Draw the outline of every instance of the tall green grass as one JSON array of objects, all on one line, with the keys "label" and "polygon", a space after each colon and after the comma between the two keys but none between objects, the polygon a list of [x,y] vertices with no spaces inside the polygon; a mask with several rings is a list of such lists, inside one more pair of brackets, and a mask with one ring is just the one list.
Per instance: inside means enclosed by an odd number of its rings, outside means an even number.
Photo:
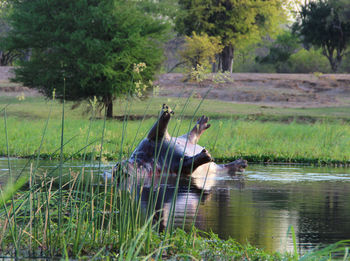
[{"label": "tall green grass", "polygon": [[[199,144],[209,149],[213,157],[220,161],[228,161],[241,156],[251,162],[291,162],[314,163],[339,163],[348,164],[350,160],[350,125],[342,123],[319,122],[312,124],[302,124],[294,122],[289,124],[277,123],[265,123],[253,121],[221,120],[211,120],[211,126],[202,136]],[[103,160],[125,157],[132,152],[136,145],[145,135],[156,118],[137,121],[128,121],[127,130],[123,133],[124,123],[119,121],[111,121],[95,120],[91,124],[90,120],[74,120],[67,118],[65,122],[65,149],[63,153],[65,158],[72,157],[81,159],[84,155],[90,156],[91,152],[81,151],[77,153],[77,148],[82,148],[86,142],[93,143],[97,150],[101,143],[101,133],[105,128],[103,149],[100,154]],[[9,131],[8,136],[10,146],[8,155],[18,157],[26,157],[35,155],[42,138],[42,129],[46,121],[38,120],[24,120],[11,117],[7,121]],[[60,138],[60,120],[49,119],[46,137],[41,147],[41,157],[52,158],[59,158]],[[0,155],[7,156],[5,135],[2,131],[0,135]],[[187,131],[190,120],[182,120],[182,124],[179,129],[174,135],[181,135]],[[170,123],[170,129],[175,128],[176,118]],[[215,144],[212,137],[217,137]],[[120,136],[124,137],[122,142]]]},{"label": "tall green grass", "polygon": [[[175,98],[169,98],[168,104],[176,110],[175,118],[170,125],[170,129],[177,125],[178,121],[184,122],[173,135],[185,133],[196,110],[199,117],[203,114],[211,117],[212,127],[202,136],[200,144],[208,148],[216,159],[220,161],[229,161],[238,157],[243,157],[251,162],[290,162],[313,163],[337,163],[348,164],[350,155],[350,133],[348,121],[334,120],[349,117],[348,108],[312,108],[306,109],[262,107],[256,105],[236,104],[207,100]],[[104,139],[103,150],[100,154],[103,160],[125,157],[133,150],[135,146],[145,135],[159,113],[159,105],[164,103],[165,98],[153,97],[151,99],[129,103],[125,100],[115,106],[115,113],[121,120],[103,120],[103,113],[95,112],[94,119],[91,123],[91,114],[86,114],[82,117],[82,112],[88,108],[88,104],[83,104],[77,110],[65,110],[65,149],[62,154],[66,158],[72,157],[79,159],[90,156],[92,151],[76,150],[83,147],[88,136],[88,143],[93,143],[97,151],[101,143],[101,136],[104,131]],[[62,105],[55,101],[47,101],[40,97],[28,97],[23,101],[19,101],[14,97],[0,97],[1,112],[7,106],[8,139],[10,144],[9,151],[10,156],[21,157],[29,157],[37,155],[38,144],[42,144],[41,148],[40,157],[53,158],[59,159],[60,148]],[[0,156],[7,155],[5,132],[0,132]],[[48,126],[45,140],[42,140],[42,130],[44,125]],[[216,136],[220,132],[215,147],[212,137]],[[309,120],[302,122],[298,121],[299,116]],[[45,108],[51,108],[49,119]],[[139,116],[137,121],[130,120],[135,115]],[[65,107],[71,107],[73,103],[69,103]]]}]

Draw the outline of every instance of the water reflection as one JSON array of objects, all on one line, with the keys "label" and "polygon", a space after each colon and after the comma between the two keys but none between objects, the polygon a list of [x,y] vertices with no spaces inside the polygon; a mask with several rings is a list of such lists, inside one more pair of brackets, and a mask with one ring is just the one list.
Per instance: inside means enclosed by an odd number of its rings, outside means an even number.
[{"label": "water reflection", "polygon": [[[198,228],[217,233],[223,238],[233,237],[241,243],[249,242],[268,251],[293,251],[293,244],[291,235],[286,235],[291,225],[295,228],[299,251],[304,252],[321,244],[329,244],[344,239],[350,239],[350,205],[347,201],[350,197],[350,170],[342,168],[335,169],[327,168],[265,166],[252,166],[242,178],[233,178],[229,176],[213,176],[207,179],[210,190],[206,190],[201,201],[200,196],[203,186],[203,179],[192,179],[190,190],[187,190],[187,182],[181,184],[176,202],[175,217],[174,224],[182,227],[186,208],[186,226],[191,224],[198,208],[198,214],[195,223]],[[164,205],[163,226],[168,220],[171,203],[174,193],[174,185],[169,185],[166,190],[166,201]],[[143,201],[146,203],[151,192],[147,191],[143,196]]]},{"label": "water reflection", "polygon": [[[251,165],[243,177],[219,176],[209,176],[204,187],[204,177],[194,177],[191,181],[191,185],[188,190],[189,179],[180,180],[179,192],[176,198],[175,218],[174,224],[182,227],[182,221],[186,211],[186,227],[191,224],[198,208],[198,214],[194,224],[201,229],[218,233],[221,238],[232,237],[242,243],[249,242],[268,251],[281,251],[293,249],[291,236],[287,236],[288,228],[292,225],[295,229],[299,251],[303,252],[320,244],[328,244],[345,239],[350,239],[350,175],[350,169],[342,168],[317,168],[305,166],[273,166]],[[159,193],[160,197],[164,194],[163,227],[168,220],[170,208],[175,192],[176,176],[171,176],[166,187],[162,179]],[[0,160],[0,185],[8,176],[7,160]],[[144,207],[148,199],[157,190],[150,190],[150,180],[148,180],[142,195],[142,200]],[[21,169],[26,161],[11,160],[11,164],[14,172]],[[42,170],[55,168],[57,162],[40,162]],[[82,166],[77,162],[70,162],[65,165],[67,169],[80,170]],[[98,167],[91,164],[88,168],[98,175]],[[104,165],[103,170],[110,169],[110,165]],[[160,209],[160,201],[156,207]]]},{"label": "water reflection", "polygon": [[[212,175],[206,178],[205,176],[198,178],[189,178],[179,179],[179,186],[176,194],[176,190],[177,176],[170,175],[166,182],[164,177],[158,190],[156,186],[151,186],[152,182],[146,178],[143,184],[142,202],[145,210],[150,199],[150,198],[156,202],[155,209],[161,213],[161,216],[157,216],[160,222],[161,228],[165,228],[169,222],[174,222],[175,226],[189,228],[193,223],[200,229],[208,230],[206,226],[206,210],[201,207],[213,201],[212,196],[213,189],[223,195],[228,195],[229,187],[221,187],[220,189],[216,189],[216,181],[225,177],[221,176],[216,176]],[[241,190],[244,186],[244,177],[240,175],[238,176],[226,176],[231,182],[230,186]],[[175,202],[175,209],[172,209],[173,201]],[[157,184],[159,180],[155,180],[152,184]],[[174,214],[174,220],[170,219]],[[159,200],[154,200],[157,196]]]}]

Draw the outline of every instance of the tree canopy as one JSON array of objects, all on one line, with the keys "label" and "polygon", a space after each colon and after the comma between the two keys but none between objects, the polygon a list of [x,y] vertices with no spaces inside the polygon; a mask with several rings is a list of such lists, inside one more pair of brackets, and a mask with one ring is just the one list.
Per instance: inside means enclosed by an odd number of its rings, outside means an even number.
[{"label": "tree canopy", "polygon": [[285,19],[285,9],[282,7],[286,0],[179,0],[179,4],[181,12],[178,16],[176,23],[176,27],[179,32],[189,36],[192,35],[192,32],[203,33],[220,38],[224,47],[220,55],[221,69],[225,71],[231,71],[235,47],[244,44],[255,41],[260,39],[268,33],[272,33],[277,30],[278,22]]},{"label": "tree canopy", "polygon": [[300,46],[299,39],[293,34],[287,30],[277,36],[276,40],[271,43],[269,47],[269,53],[265,56],[261,57],[257,56],[256,61],[262,64],[271,64],[275,68],[277,72],[283,72],[283,67],[288,61],[291,55],[296,52],[296,51]]},{"label": "tree canopy", "polygon": [[220,44],[220,40],[215,37],[210,37],[206,34],[198,35],[194,32],[191,38],[186,36],[185,40],[184,49],[180,54],[185,63],[192,68],[197,69],[197,66],[208,66],[210,61],[215,63],[215,55],[221,52],[222,48]]},{"label": "tree canopy", "polygon": [[[323,0],[317,0],[319,1],[310,2],[302,6],[297,22],[294,25],[294,31],[298,32],[306,45],[313,45],[317,47],[321,47],[324,55],[328,58],[332,69],[336,73],[344,55],[350,38],[350,19],[343,19],[346,14],[344,11],[346,6],[344,6],[339,2]],[[344,16],[340,16],[341,13]]]},{"label": "tree canopy", "polygon": [[[134,1],[119,0],[12,0],[13,10],[9,20],[11,29],[6,40],[11,50],[30,50],[31,58],[27,61],[21,61],[20,66],[16,68],[14,81],[21,82],[26,86],[38,89],[47,96],[51,96],[55,88],[56,98],[79,101],[95,97],[107,107],[107,116],[112,116],[113,110],[113,100],[121,95],[139,93],[141,85],[133,83],[142,81],[143,84],[151,80],[161,61],[162,53],[160,46],[163,34],[168,26],[164,22],[142,12]],[[134,64],[145,63],[142,73],[134,71]]]},{"label": "tree canopy", "polygon": [[8,1],[2,0],[0,0],[0,66],[6,66],[10,65],[18,58],[24,55],[23,51],[13,50],[8,50],[8,47],[6,41],[4,41],[10,29],[10,27],[6,20],[6,19],[11,12],[11,6],[10,6]]}]

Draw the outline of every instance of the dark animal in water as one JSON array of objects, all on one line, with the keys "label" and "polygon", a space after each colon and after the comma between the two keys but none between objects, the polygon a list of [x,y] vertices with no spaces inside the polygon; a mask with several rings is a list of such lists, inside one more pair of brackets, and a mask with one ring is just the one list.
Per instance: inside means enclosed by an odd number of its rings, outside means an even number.
[{"label": "dark animal in water", "polygon": [[158,174],[165,173],[180,174],[185,176],[193,174],[198,175],[209,173],[224,173],[233,174],[237,172],[242,172],[247,165],[247,161],[240,159],[227,164],[215,164],[212,157],[206,149],[197,144],[198,141],[203,132],[210,127],[209,121],[208,117],[202,116],[190,132],[180,137],[171,137],[167,131],[167,127],[171,117],[174,113],[168,106],[164,104],[160,116],[149,132],[146,138],[142,140],[130,157],[130,159],[116,164],[115,171],[122,166],[123,169],[127,168],[128,172],[136,170],[136,173],[154,173]]}]

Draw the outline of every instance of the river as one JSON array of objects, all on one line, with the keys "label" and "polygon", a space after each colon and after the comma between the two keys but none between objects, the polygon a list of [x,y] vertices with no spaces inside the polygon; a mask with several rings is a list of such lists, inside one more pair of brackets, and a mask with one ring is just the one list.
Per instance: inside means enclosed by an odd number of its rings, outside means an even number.
[{"label": "river", "polygon": [[[294,229],[299,253],[303,253],[318,246],[330,244],[345,239],[350,239],[350,168],[317,167],[297,165],[249,165],[244,175],[232,176],[217,176],[200,179],[192,179],[190,190],[187,186],[189,180],[183,180],[180,184],[179,192],[176,200],[175,225],[182,226],[185,209],[186,209],[186,226],[191,225],[199,204],[198,213],[195,223],[198,228],[216,233],[222,238],[227,238],[231,237],[242,243],[248,242],[269,252],[276,251],[293,251],[292,235],[287,233],[292,225]],[[169,211],[174,191],[174,184],[177,178],[171,178],[166,188],[166,194],[164,208],[164,225],[167,220],[166,215]],[[6,158],[0,158],[0,185],[5,183],[9,175],[8,162]],[[12,173],[15,177],[23,168],[28,161],[24,159],[10,159]],[[40,171],[50,171],[56,167],[58,162],[50,161],[40,161]],[[64,164],[66,169],[81,170],[81,163],[73,161]],[[148,199],[149,194],[146,188],[142,199],[145,205]],[[112,163],[101,166],[105,170],[111,169]],[[98,176],[96,165],[86,166],[94,170]],[[204,180],[206,189],[201,194]],[[29,164],[25,169],[30,169]]]}]

